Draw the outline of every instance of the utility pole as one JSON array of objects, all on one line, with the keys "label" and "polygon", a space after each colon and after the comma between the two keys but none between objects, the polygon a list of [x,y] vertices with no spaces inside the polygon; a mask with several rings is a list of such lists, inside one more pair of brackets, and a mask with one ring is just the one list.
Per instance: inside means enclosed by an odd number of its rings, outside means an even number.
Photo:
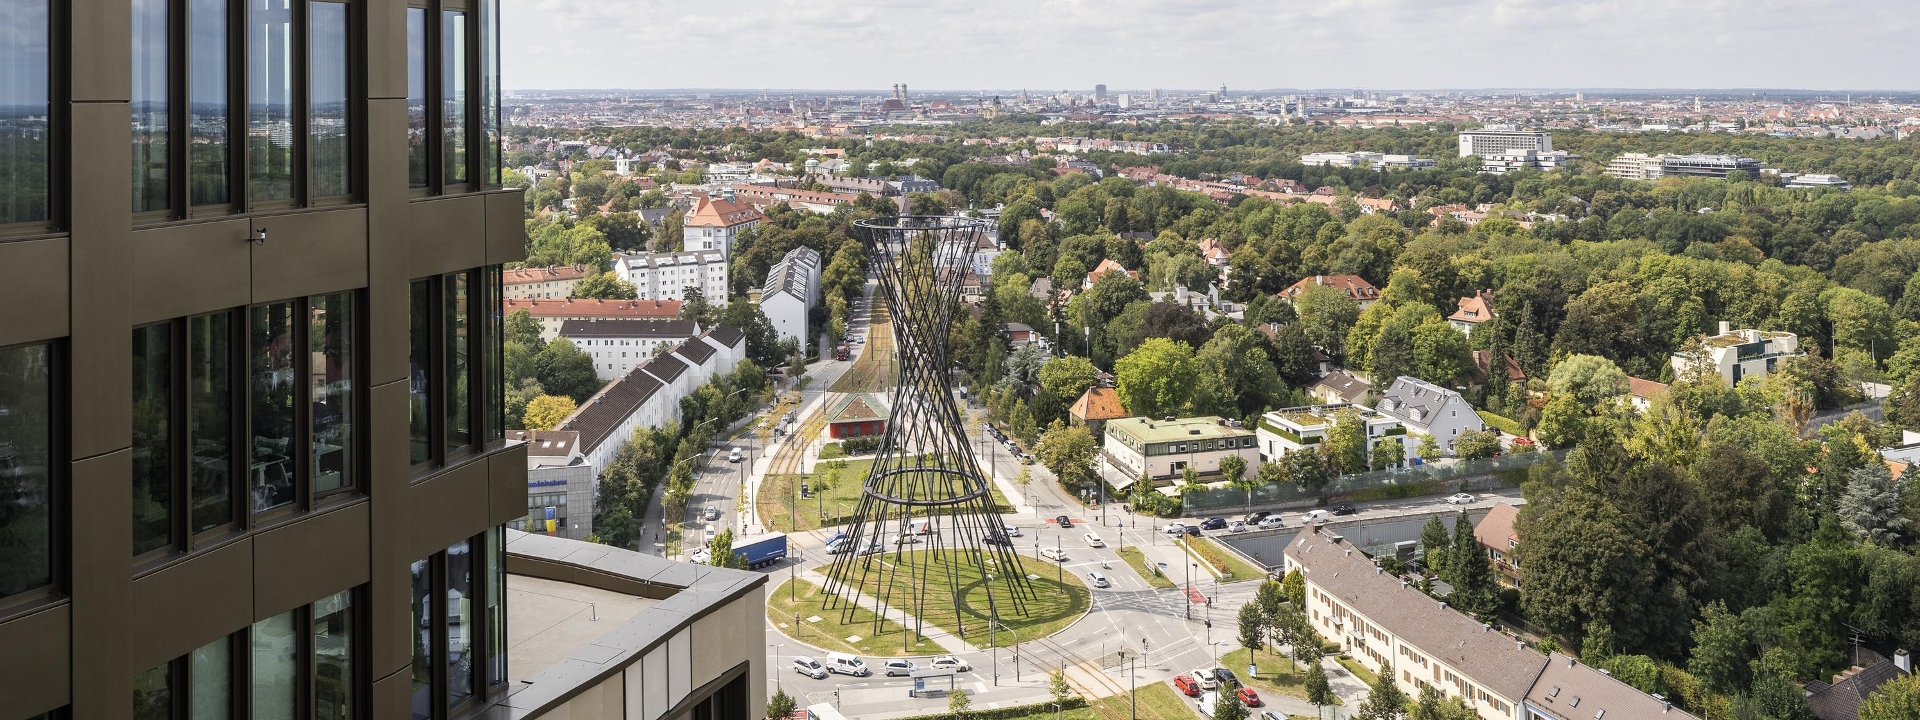
[{"label": "utility pole", "polygon": [[1130,720],[1137,720],[1137,673],[1134,668],[1135,659],[1129,658],[1130,694]]}]

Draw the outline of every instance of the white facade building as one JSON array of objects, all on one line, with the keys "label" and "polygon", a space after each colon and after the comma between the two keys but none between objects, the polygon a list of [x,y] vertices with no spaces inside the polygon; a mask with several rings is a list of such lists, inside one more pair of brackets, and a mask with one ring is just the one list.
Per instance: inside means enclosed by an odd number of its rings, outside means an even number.
[{"label": "white facade building", "polygon": [[1614,158],[1609,163],[1604,174],[1618,178],[1636,180],[1658,180],[1664,173],[1662,168],[1665,155],[1651,155],[1643,153],[1625,153]]},{"label": "white facade building", "polygon": [[[1400,376],[1383,394],[1375,409],[1380,413],[1397,420],[1411,434],[1417,436],[1432,436],[1443,453],[1452,454],[1455,439],[1463,432],[1483,430],[1486,426],[1473,407],[1458,393],[1410,376]],[[1405,441],[1417,450],[1418,438]]]},{"label": "white facade building", "polygon": [[1106,464],[1122,478],[1135,481],[1144,474],[1154,479],[1177,478],[1190,466],[1198,475],[1209,476],[1203,482],[1220,481],[1220,460],[1228,455],[1237,455],[1246,461],[1246,473],[1257,471],[1259,458],[1256,434],[1237,423],[1214,415],[1171,420],[1137,417],[1109,420],[1104,427],[1105,439],[1103,448]]},{"label": "white facade building", "polygon": [[1798,347],[1798,337],[1793,333],[1748,329],[1732,330],[1728,322],[1721,321],[1718,334],[1700,338],[1702,354],[1696,356],[1683,351],[1676,351],[1669,359],[1677,377],[1683,377],[1697,365],[1719,376],[1730,385],[1738,384],[1741,380],[1752,377],[1763,378],[1775,372],[1780,359],[1805,356],[1805,352]]},{"label": "white facade building", "polygon": [[800,247],[792,250],[770,269],[761,295],[760,306],[779,338],[795,340],[799,350],[804,356],[809,346],[809,311],[821,301],[820,277],[822,268],[821,256],[810,248]]},{"label": "white facade building", "polygon": [[644,253],[616,255],[614,259],[614,273],[635,286],[637,298],[641,300],[685,300],[687,287],[698,288],[709,303],[724,305],[728,297],[728,264],[724,254],[716,249],[674,253]]},{"label": "white facade building", "polygon": [[1261,462],[1272,462],[1294,452],[1317,450],[1335,426],[1342,411],[1352,411],[1364,426],[1367,462],[1372,465],[1376,445],[1384,441],[1392,443],[1381,449],[1396,454],[1389,462],[1399,464],[1412,457],[1413,448],[1405,442],[1406,432],[1397,419],[1361,406],[1344,403],[1279,409],[1262,414],[1256,431]]},{"label": "white facade building", "polygon": [[1580,157],[1565,151],[1543,151],[1527,149],[1528,150],[1514,150],[1482,155],[1482,173],[1501,174],[1518,170],[1550,170],[1566,166],[1571,161]]},{"label": "white facade building", "polygon": [[756,226],[765,218],[759,211],[749,206],[733,202],[732,190],[726,190],[722,199],[703,197],[683,222],[683,248],[688,251],[709,250],[718,250],[727,258],[731,258],[731,248],[738,234]]},{"label": "white facade building", "polygon": [[1513,151],[1531,150],[1541,152],[1553,151],[1551,136],[1541,131],[1521,131],[1509,126],[1490,125],[1479,129],[1460,132],[1458,136],[1459,157],[1474,155],[1485,156]]},{"label": "white facade building", "polygon": [[567,321],[562,326],[560,337],[568,339],[593,359],[596,373],[601,379],[609,380],[621,377],[653,358],[661,347],[675,345],[698,334],[700,329],[694,320],[633,320]]},{"label": "white facade building", "polygon": [[643,427],[663,427],[679,420],[680,400],[716,376],[732,372],[745,355],[745,337],[742,331],[730,325],[719,324],[677,348],[629,371],[626,375],[604,387],[563,422],[559,429],[579,432],[579,452],[594,469],[596,475],[605,469],[636,429]]}]

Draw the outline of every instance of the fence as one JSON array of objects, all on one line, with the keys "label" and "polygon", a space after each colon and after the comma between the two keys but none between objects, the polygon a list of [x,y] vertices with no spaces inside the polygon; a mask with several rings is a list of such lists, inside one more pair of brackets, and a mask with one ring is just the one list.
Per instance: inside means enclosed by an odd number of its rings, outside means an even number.
[{"label": "fence", "polygon": [[1270,484],[1255,489],[1251,494],[1232,488],[1206,489],[1183,495],[1183,515],[1201,516],[1234,509],[1263,508],[1288,508],[1318,505],[1323,501],[1367,501],[1422,496],[1452,491],[1482,491],[1517,486],[1528,468],[1549,455],[1563,456],[1564,452],[1529,452],[1492,458],[1417,465],[1412,467],[1350,474],[1336,478],[1318,491],[1306,490],[1291,484]]}]

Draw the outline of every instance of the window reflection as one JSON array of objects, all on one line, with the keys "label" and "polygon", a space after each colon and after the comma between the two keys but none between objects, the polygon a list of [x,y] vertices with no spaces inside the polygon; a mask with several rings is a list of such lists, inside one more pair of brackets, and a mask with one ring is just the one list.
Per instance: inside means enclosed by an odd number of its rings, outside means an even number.
[{"label": "window reflection", "polygon": [[459,273],[447,277],[445,285],[445,318],[444,323],[447,361],[445,390],[447,394],[447,447],[449,451],[470,445],[472,441],[468,397],[469,273]]},{"label": "window reflection", "polygon": [[499,33],[499,0],[482,0],[480,13],[481,25],[480,53],[481,71],[480,89],[482,136],[483,145],[480,150],[484,167],[482,178],[487,185],[498,185],[501,181],[501,160],[500,133],[501,127]]},{"label": "window reflection", "polygon": [[293,451],[295,378],[293,336],[293,302],[283,302],[251,308],[250,316],[250,370],[252,429],[251,487],[255,512],[268,510],[292,503],[295,498],[294,473],[291,457]]},{"label": "window reflection", "polygon": [[8,30],[5,42],[0,42],[0,224],[48,220],[49,153],[49,0],[10,0],[0,4],[0,27]]},{"label": "window reflection", "polygon": [[454,707],[472,695],[474,678],[473,671],[472,645],[473,635],[472,620],[473,559],[470,542],[462,542],[448,548],[446,565],[447,577],[446,605],[448,642],[447,649],[448,707]]},{"label": "window reflection", "polygon": [[310,121],[309,125],[313,196],[335,196],[351,194],[350,143],[348,93],[348,5],[332,2],[313,2],[309,4],[310,48]]},{"label": "window reflection", "polygon": [[488,676],[492,685],[504,684],[507,680],[507,642],[504,597],[506,585],[504,527],[497,527],[489,530],[487,534],[489,547],[487,558],[487,599],[489,670]]},{"label": "window reflection", "polygon": [[409,160],[409,187],[418,188],[427,187],[429,183],[427,127],[428,99],[428,11],[423,8],[407,8],[408,80],[407,105]]},{"label": "window reflection", "polygon": [[314,676],[313,683],[315,720],[346,720],[353,717],[353,650],[352,593],[348,591],[328,597],[314,604],[312,638]]},{"label": "window reflection", "polygon": [[171,420],[173,403],[171,326],[163,324],[134,329],[132,341],[132,395],[133,411],[132,434],[132,553],[137,555],[164,548],[172,544],[173,508]]},{"label": "window reflection", "polygon": [[189,0],[188,17],[189,180],[191,204],[196,206],[225,204],[229,202],[230,160],[229,141],[229,50],[227,4],[224,0]]},{"label": "window reflection", "polygon": [[168,60],[169,0],[132,0],[131,34],[132,210],[137,213],[168,209],[168,122],[169,64]]},{"label": "window reflection", "polygon": [[0,552],[0,599],[52,583],[52,524],[51,444],[52,438],[50,352],[45,344],[0,349],[0,508],[0,547],[7,548]]},{"label": "window reflection", "polygon": [[250,188],[252,200],[284,200],[293,198],[293,159],[294,137],[292,96],[294,28],[290,0],[246,0],[248,4],[248,104]]},{"label": "window reflection", "polygon": [[232,716],[232,644],[229,638],[223,637],[192,652],[189,659],[189,674],[192,680],[189,695],[189,719],[194,720],[225,720]]},{"label": "window reflection", "polygon": [[229,312],[193,318],[188,321],[188,427],[191,451],[189,466],[192,530],[195,534],[219,527],[234,519],[231,463],[233,458],[232,358],[232,317]]},{"label": "window reflection", "polygon": [[435,375],[431,358],[433,295],[430,280],[419,280],[410,284],[410,372],[409,393],[410,463],[417,464],[428,462],[431,458],[431,431],[429,419],[432,411],[428,390]]},{"label": "window reflection", "polygon": [[171,684],[172,667],[171,663],[165,663],[135,675],[133,682],[133,707],[131,717],[135,720],[170,720],[173,716],[173,696]]},{"label": "window reflection", "polygon": [[444,183],[449,186],[468,182],[467,165],[466,107],[467,85],[466,66],[467,62],[466,17],[465,12],[443,11],[442,16],[442,94],[441,92]]},{"label": "window reflection", "polygon": [[296,719],[300,684],[298,680],[298,648],[294,610],[253,624],[251,650],[251,705],[253,718]]},{"label": "window reflection", "polygon": [[413,646],[411,679],[412,695],[412,715],[415,720],[431,720],[434,701],[433,683],[434,637],[430,605],[433,595],[430,559],[422,559],[411,564],[412,591],[411,606]]},{"label": "window reflection", "polygon": [[353,485],[353,439],[352,370],[353,366],[352,297],[350,293],[314,297],[310,311],[310,362],[313,440],[312,454],[313,492],[319,494]]}]

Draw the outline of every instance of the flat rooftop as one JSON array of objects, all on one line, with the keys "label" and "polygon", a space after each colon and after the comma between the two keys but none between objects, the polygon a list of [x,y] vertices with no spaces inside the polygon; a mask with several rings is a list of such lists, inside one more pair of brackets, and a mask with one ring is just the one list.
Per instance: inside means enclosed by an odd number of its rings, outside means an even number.
[{"label": "flat rooftop", "polygon": [[1153,418],[1137,417],[1112,420],[1106,426],[1107,434],[1121,433],[1145,443],[1171,442],[1198,439],[1212,439],[1247,436],[1255,433],[1251,429],[1230,427],[1224,424],[1224,419],[1217,416],[1199,416],[1168,421]]},{"label": "flat rooftop", "polygon": [[507,578],[507,592],[509,659],[508,680],[515,683],[564,660],[660,601],[566,582],[509,574]]}]

